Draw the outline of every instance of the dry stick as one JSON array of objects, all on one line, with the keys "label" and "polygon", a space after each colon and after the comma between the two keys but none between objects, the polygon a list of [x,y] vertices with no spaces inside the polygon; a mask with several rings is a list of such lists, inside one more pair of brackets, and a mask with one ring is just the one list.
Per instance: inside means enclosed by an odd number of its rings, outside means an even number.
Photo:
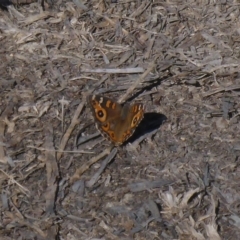
[{"label": "dry stick", "polygon": [[76,5],[76,6],[85,11],[88,11],[88,7],[83,4],[82,1],[83,0],[73,0],[73,1]]},{"label": "dry stick", "polygon": [[[53,214],[54,212],[55,205],[56,193],[58,185],[59,172],[56,157],[55,152],[51,151],[46,151],[45,155],[46,161],[47,184],[47,188],[45,193],[46,207],[46,212],[49,214]],[[52,126],[48,126],[46,129],[45,134],[45,146],[51,149],[52,150],[54,150],[53,139],[53,130]]]},{"label": "dry stick", "polygon": [[19,186],[21,191],[25,193],[23,194],[25,194],[29,196],[30,195],[30,191],[19,183],[19,182],[15,180],[13,176],[8,174],[4,171],[1,169],[0,170],[0,171],[6,175],[12,183],[17,185],[18,186]]},{"label": "dry stick", "polygon": [[210,73],[214,72],[219,69],[233,67],[237,67],[235,68],[239,69],[239,64],[224,64],[222,65],[216,66],[211,69],[210,69],[206,72]]},{"label": "dry stick", "polygon": [[75,171],[74,175],[70,178],[70,183],[72,183],[80,178],[81,175],[88,169],[89,169],[90,166],[95,163],[99,160],[106,155],[110,154],[112,147],[108,147],[110,148],[105,149],[105,151],[104,151],[100,154],[98,156],[94,157],[84,164],[79,168]]},{"label": "dry stick", "polygon": [[25,226],[26,226],[31,229],[35,230],[35,232],[36,232],[42,237],[46,239],[47,235],[47,233],[43,232],[37,224],[31,221],[31,222],[25,219],[20,219],[18,218],[14,221],[17,221],[20,225]]},{"label": "dry stick", "polygon": [[141,67],[134,67],[136,68],[131,68],[115,69],[117,68],[112,69],[106,68],[88,69],[81,70],[81,72],[88,73],[106,73],[110,74],[110,73],[114,74],[119,73],[126,73],[124,74],[131,73],[141,73],[145,70]]},{"label": "dry stick", "polygon": [[6,124],[1,118],[0,120],[0,143],[1,141],[0,148],[0,161],[1,163],[5,163],[5,164],[7,163],[7,159],[5,153],[3,144],[4,142],[4,135]]},{"label": "dry stick", "polygon": [[31,146],[26,146],[26,147],[42,151],[54,152],[69,153],[75,153],[73,154],[77,153],[80,154],[78,153],[85,154],[91,154],[95,153],[91,151],[75,150],[70,151],[58,150],[52,149],[41,147],[37,147],[33,146],[29,145]]},{"label": "dry stick", "polygon": [[147,70],[141,75],[139,79],[135,82],[134,83],[127,91],[118,101],[120,103],[125,102],[127,98],[129,94],[130,95],[133,91],[145,78],[152,70],[156,65],[155,63],[156,59],[155,57],[154,61],[151,62]]},{"label": "dry stick", "polygon": [[[102,77],[99,82],[95,85],[95,89],[96,88],[106,81],[107,79],[106,75],[102,76]],[[89,94],[93,92],[94,90],[94,89],[88,93]]]},{"label": "dry stick", "polygon": [[1,142],[0,151],[0,162],[4,163],[4,164],[8,163],[11,167],[14,167],[14,163],[10,157],[9,158],[8,153],[7,155],[3,146],[6,139],[4,138],[5,134],[5,128],[7,127],[8,121],[7,116],[10,116],[11,114],[11,112],[14,106],[14,101],[8,101],[10,102],[6,108],[2,111],[0,119],[0,144]]},{"label": "dry stick", "polygon": [[28,179],[31,174],[35,172],[39,172],[37,171],[40,170],[44,167],[45,167],[45,163],[41,163],[36,166],[38,167],[33,166],[35,167],[33,168],[29,171],[27,173],[25,172],[23,176],[20,178],[19,177],[19,181],[25,181],[23,180]]},{"label": "dry stick", "polygon": [[62,139],[60,144],[59,149],[60,152],[57,153],[57,160],[59,160],[61,158],[63,151],[64,150],[70,136],[76,125],[79,123],[78,118],[83,108],[86,101],[85,98],[78,106],[77,110],[76,110],[70,125],[67,130]]},{"label": "dry stick", "polygon": [[[15,213],[17,217],[21,218],[19,219],[24,219],[25,217],[17,207],[11,199],[9,199],[9,203],[11,204],[11,208],[12,206],[17,213]],[[12,210],[11,212],[13,212]]]},{"label": "dry stick", "polygon": [[24,18],[24,20],[20,20],[19,22],[23,23],[25,25],[30,25],[32,23],[36,22],[40,20],[47,19],[45,18],[51,17],[51,13],[47,11],[43,12],[42,12],[38,14],[33,15],[29,17]]},{"label": "dry stick", "polygon": [[18,20],[23,19],[26,17],[21,13],[18,11],[17,11],[15,7],[11,5],[10,5],[8,6],[7,7],[7,8],[11,16],[14,15],[14,18],[15,16]]},{"label": "dry stick", "polygon": [[110,161],[114,158],[117,153],[117,148],[114,148],[104,161],[102,163],[100,168],[99,169],[90,180],[86,182],[86,186],[88,187],[92,187],[97,181],[99,178],[99,177],[106,167]]},{"label": "dry stick", "polygon": [[140,5],[138,9],[135,10],[137,11],[133,11],[133,13],[128,17],[132,18],[135,18],[140,15],[148,8],[150,4],[152,4],[150,0],[147,4],[144,0],[141,5]]},{"label": "dry stick", "polygon": [[[101,17],[105,19],[107,21],[114,27],[115,27],[116,23],[117,22],[111,19],[107,16],[101,14],[97,12],[95,12],[96,15]],[[126,35],[128,35],[128,33],[129,33],[126,29],[122,28],[123,33]]]},{"label": "dry stick", "polygon": [[153,135],[157,133],[159,129],[156,129],[143,135],[136,140],[131,144],[129,146],[130,149],[135,150],[136,150],[137,147],[140,143],[141,142],[145,139],[152,137]]},{"label": "dry stick", "polygon": [[232,85],[234,86],[225,87],[227,88],[221,87],[212,91],[210,91],[202,95],[203,97],[207,97],[211,95],[217,94],[217,93],[221,92],[225,91],[224,92],[236,90],[240,89],[240,85]]},{"label": "dry stick", "polygon": [[196,62],[192,60],[190,60],[192,59],[188,57],[184,54],[183,49],[177,49],[176,52],[178,53],[185,59],[194,65],[198,67],[202,67],[203,65],[203,64]]}]

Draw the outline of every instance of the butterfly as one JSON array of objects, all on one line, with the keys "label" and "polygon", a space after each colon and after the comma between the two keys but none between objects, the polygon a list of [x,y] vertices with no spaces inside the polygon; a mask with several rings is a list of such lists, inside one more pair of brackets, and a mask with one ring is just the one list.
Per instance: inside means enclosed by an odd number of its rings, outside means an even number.
[{"label": "butterfly", "polygon": [[132,135],[144,116],[144,109],[143,104],[139,103],[135,103],[131,105],[130,104],[126,104],[123,106],[115,101],[109,98],[103,96],[97,95],[89,95],[88,98],[88,102],[90,106],[97,128],[101,133],[104,137],[111,141],[115,146],[120,145],[127,141]]}]

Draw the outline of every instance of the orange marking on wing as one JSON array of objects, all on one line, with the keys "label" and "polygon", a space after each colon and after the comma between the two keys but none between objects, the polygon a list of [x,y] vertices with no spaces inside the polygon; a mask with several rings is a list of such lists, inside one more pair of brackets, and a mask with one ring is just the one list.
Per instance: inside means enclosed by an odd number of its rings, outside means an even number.
[{"label": "orange marking on wing", "polygon": [[110,108],[110,106],[112,102],[113,101],[107,100],[106,105],[107,108]]},{"label": "orange marking on wing", "polygon": [[108,123],[104,124],[106,125],[102,125],[102,129],[106,132],[108,132],[109,128],[110,128],[110,124]]}]

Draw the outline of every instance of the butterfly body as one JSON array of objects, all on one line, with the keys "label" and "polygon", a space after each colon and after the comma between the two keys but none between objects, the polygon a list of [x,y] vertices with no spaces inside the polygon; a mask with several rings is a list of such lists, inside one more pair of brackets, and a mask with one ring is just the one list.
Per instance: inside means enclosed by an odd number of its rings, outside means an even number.
[{"label": "butterfly body", "polygon": [[120,145],[124,143],[129,137],[131,137],[137,127],[143,118],[144,114],[144,109],[142,103],[136,103],[132,105],[128,104],[122,106],[118,103],[109,98],[97,95],[91,95],[87,98],[90,105],[97,128],[102,134],[105,137],[116,145]]}]

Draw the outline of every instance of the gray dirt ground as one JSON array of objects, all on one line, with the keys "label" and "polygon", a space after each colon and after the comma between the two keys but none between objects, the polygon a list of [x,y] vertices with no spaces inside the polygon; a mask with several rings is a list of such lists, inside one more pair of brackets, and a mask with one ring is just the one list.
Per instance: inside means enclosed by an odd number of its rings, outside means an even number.
[{"label": "gray dirt ground", "polygon": [[[240,157],[240,129],[239,125],[240,81],[239,68],[240,16],[240,1],[176,1],[138,1],[77,0],[69,1],[45,2],[45,12],[37,1],[12,6],[0,11],[0,186],[1,193],[0,210],[0,235],[2,240],[15,239],[62,239],[67,240],[84,239],[198,239],[240,239]],[[145,116],[131,139],[122,146],[112,149],[110,143],[97,133],[86,98],[90,92],[129,102],[142,102],[145,107]]]}]

